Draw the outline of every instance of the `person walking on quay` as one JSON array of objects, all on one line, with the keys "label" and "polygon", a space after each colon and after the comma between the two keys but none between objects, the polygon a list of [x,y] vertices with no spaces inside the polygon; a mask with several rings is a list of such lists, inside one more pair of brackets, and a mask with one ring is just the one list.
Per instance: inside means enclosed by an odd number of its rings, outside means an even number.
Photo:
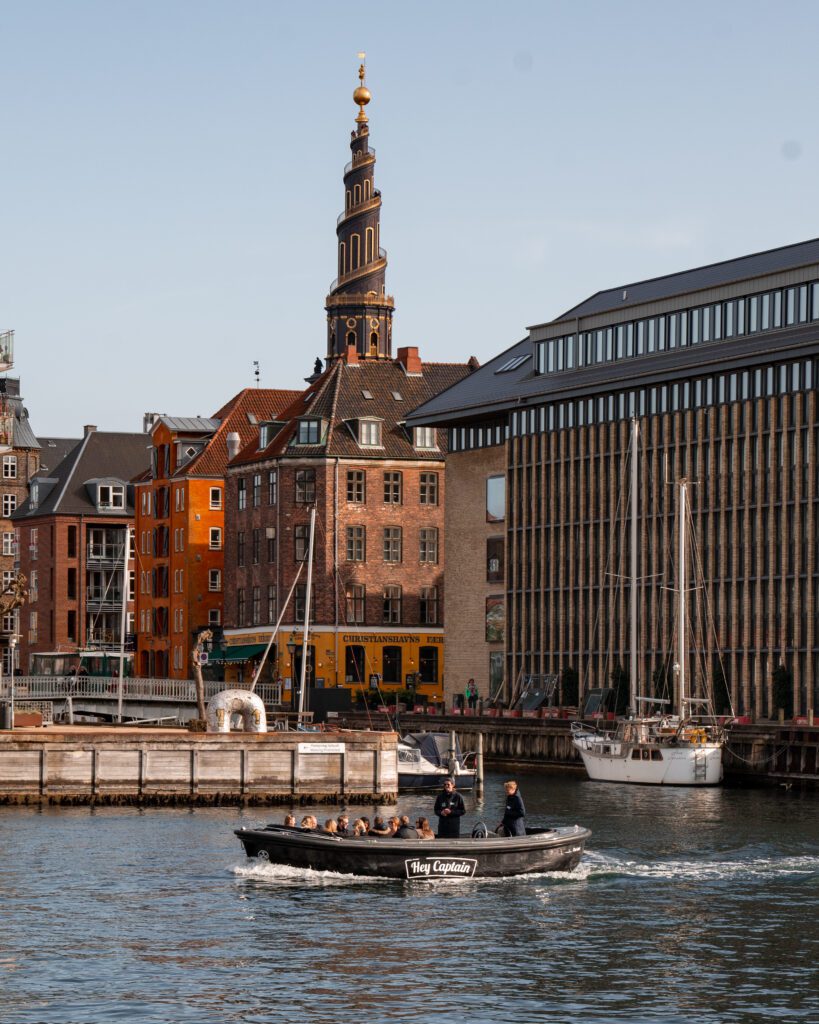
[{"label": "person walking on quay", "polygon": [[462,797],[456,792],[454,781],[450,778],[446,778],[443,784],[443,791],[437,796],[434,807],[434,812],[438,817],[438,829],[437,834],[438,838],[458,838],[460,834],[460,819],[466,811]]},{"label": "person walking on quay", "polygon": [[473,677],[469,679],[466,690],[468,703],[469,708],[474,711],[476,709],[478,701],[478,691]]},{"label": "person walking on quay", "polygon": [[504,815],[502,820],[497,827],[497,831],[508,836],[522,836],[526,834],[525,821],[525,807],[516,782],[511,780],[505,783],[506,799]]}]

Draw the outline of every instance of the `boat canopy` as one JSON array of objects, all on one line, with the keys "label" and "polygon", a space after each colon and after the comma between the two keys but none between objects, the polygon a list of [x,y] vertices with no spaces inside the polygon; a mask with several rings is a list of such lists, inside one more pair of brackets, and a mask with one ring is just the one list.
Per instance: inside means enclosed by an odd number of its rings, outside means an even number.
[{"label": "boat canopy", "polygon": [[[449,763],[451,738],[448,733],[421,732],[407,734],[402,737],[402,742],[409,747],[418,749],[422,756],[434,765],[446,767]],[[459,763],[463,757],[457,735],[455,741],[455,756]]]}]

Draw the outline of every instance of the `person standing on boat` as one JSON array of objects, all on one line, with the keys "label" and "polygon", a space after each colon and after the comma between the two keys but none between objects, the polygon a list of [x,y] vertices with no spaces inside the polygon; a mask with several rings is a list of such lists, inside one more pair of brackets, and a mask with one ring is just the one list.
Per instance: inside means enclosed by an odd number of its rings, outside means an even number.
[{"label": "person standing on boat", "polygon": [[454,781],[450,778],[446,778],[443,784],[443,791],[437,796],[434,807],[434,812],[438,817],[438,838],[458,838],[460,834],[460,819],[465,812],[463,798],[456,792]]},{"label": "person standing on boat", "polygon": [[516,781],[510,780],[505,783],[506,799],[504,814],[502,821],[498,825],[497,831],[508,836],[521,836],[526,835],[525,820],[525,807]]}]

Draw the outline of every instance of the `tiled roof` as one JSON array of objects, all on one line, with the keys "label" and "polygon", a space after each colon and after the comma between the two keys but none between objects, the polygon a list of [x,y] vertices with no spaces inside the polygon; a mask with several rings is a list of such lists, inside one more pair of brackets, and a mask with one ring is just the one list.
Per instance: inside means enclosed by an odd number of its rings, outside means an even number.
[{"label": "tiled roof", "polygon": [[[259,450],[259,430],[230,464],[234,466],[273,456],[298,457],[341,457],[385,459],[440,459],[445,438],[440,438],[441,450],[415,449],[404,422],[412,410],[463,379],[471,372],[468,364],[424,363],[422,374],[407,374],[398,361],[375,360],[352,364],[337,360],[278,418],[287,422],[263,452]],[[325,445],[292,445],[300,417],[322,419],[327,427]],[[382,447],[372,448],[359,446],[349,425],[361,418],[375,418],[382,422]]]},{"label": "tiled roof", "polygon": [[81,443],[81,439],[75,438],[63,438],[41,437],[37,439],[40,447],[40,468],[38,476],[53,476],[61,462]]},{"label": "tiled roof", "polygon": [[668,275],[621,286],[598,292],[557,318],[554,322],[590,315],[649,302],[771,274],[779,273],[819,262],[819,238]]},{"label": "tiled roof", "polygon": [[197,476],[202,477],[223,477],[228,462],[227,435],[236,431],[240,438],[240,449],[254,438],[258,438],[258,422],[275,419],[299,397],[300,392],[280,389],[247,388],[236,395],[212,417],[218,425],[203,451],[188,463],[179,469],[175,475],[179,477]]}]

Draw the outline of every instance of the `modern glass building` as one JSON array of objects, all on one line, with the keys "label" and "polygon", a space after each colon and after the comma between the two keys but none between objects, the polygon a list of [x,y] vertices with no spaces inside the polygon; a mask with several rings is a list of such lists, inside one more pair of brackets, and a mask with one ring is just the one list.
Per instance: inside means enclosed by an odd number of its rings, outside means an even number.
[{"label": "modern glass building", "polygon": [[[674,673],[667,653],[674,647],[673,574],[668,567],[677,537],[673,482],[688,479],[701,595],[706,599],[695,621],[699,658],[695,687],[704,691],[709,681],[726,682],[736,712],[773,717],[787,685],[786,710],[798,715],[815,708],[819,673],[817,536],[819,532],[819,427],[816,386],[819,375],[819,239],[803,243],[600,292],[553,320],[530,328],[528,337],[414,413],[411,422],[449,427],[448,490],[459,477],[459,459],[472,452],[469,480],[475,479],[475,452],[503,449],[506,469],[504,665],[507,693],[521,674],[546,674],[573,667],[588,687],[605,685],[636,656],[640,691],[652,695]],[[630,534],[622,525],[631,420],[639,423],[639,632],[636,652],[630,650],[628,617]],[[456,644],[459,624],[447,610],[447,645]],[[457,562],[450,570],[450,588],[459,590]],[[497,456],[492,455],[487,474],[496,473]]]}]

